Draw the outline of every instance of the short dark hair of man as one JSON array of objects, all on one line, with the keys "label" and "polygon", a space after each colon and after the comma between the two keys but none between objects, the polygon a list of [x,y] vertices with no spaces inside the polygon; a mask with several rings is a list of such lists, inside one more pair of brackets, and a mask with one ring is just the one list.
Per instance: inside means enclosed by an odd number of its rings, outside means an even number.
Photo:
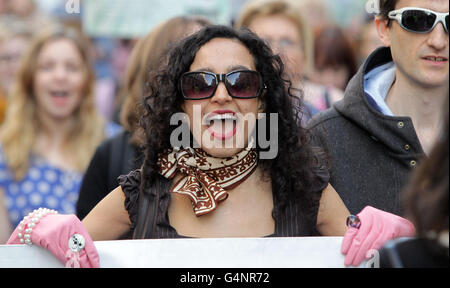
[{"label": "short dark hair of man", "polygon": [[380,1],[379,6],[380,10],[380,14],[379,15],[388,20],[388,25],[390,25],[390,21],[391,22],[388,16],[389,12],[395,10],[396,5],[398,1],[399,0],[378,0]]}]

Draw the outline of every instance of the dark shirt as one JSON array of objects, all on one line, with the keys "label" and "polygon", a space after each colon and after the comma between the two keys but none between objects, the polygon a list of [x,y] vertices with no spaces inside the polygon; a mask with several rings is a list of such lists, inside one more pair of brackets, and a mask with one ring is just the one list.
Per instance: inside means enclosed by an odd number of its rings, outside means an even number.
[{"label": "dark shirt", "polygon": [[433,240],[421,238],[415,238],[411,239],[399,239],[388,242],[380,252],[380,268],[449,268],[449,249],[438,244],[438,242]]},{"label": "dark shirt", "polygon": [[[271,235],[266,235],[269,237],[287,237],[310,236],[317,235],[316,227],[317,219],[317,208],[314,216],[306,216],[304,212],[300,208],[300,203],[293,199],[286,207],[283,212],[273,216],[275,220],[275,233]],[[134,230],[138,221],[139,215],[146,215],[149,208],[153,206],[151,202],[146,209],[142,209],[142,203],[140,203],[140,192],[141,174],[140,170],[135,170],[125,176],[120,176],[119,181],[126,198],[125,203],[125,207],[129,214],[132,225],[130,230]],[[166,191],[160,194],[158,209],[156,219],[156,224],[152,237],[145,236],[144,238],[186,238],[185,236],[179,235],[175,229],[170,224],[168,213],[170,201],[170,192]],[[319,193],[319,199],[322,192],[328,185],[328,173],[325,168],[317,172],[318,179],[317,186],[311,193]],[[277,207],[279,201],[275,194],[273,198],[274,203],[274,207]],[[165,188],[170,187],[170,182],[164,178],[161,181],[167,182]],[[152,221],[140,220],[147,222]]]},{"label": "dark shirt", "polygon": [[77,218],[82,219],[107,195],[120,185],[116,178],[121,175],[127,174],[131,171],[141,166],[142,162],[142,157],[136,157],[140,155],[136,146],[130,143],[130,132],[122,131],[114,137],[103,142],[97,149],[88,167],[83,179],[77,204]]}]

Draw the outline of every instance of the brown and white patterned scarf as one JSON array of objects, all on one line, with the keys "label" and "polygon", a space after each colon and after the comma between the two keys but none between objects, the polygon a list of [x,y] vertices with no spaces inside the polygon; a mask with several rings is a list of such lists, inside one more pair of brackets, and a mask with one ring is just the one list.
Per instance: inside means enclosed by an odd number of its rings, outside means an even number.
[{"label": "brown and white patterned scarf", "polygon": [[194,212],[197,216],[204,215],[216,209],[219,202],[225,200],[228,196],[228,190],[236,187],[252,174],[257,166],[258,159],[257,152],[253,149],[248,148],[244,150],[232,157],[226,158],[217,158],[210,156],[200,149],[187,148],[182,150],[175,148],[166,154],[159,157],[158,164],[160,168],[160,174],[171,180],[176,174],[180,173],[185,176],[172,187],[171,192],[178,193],[188,196],[193,204]]}]

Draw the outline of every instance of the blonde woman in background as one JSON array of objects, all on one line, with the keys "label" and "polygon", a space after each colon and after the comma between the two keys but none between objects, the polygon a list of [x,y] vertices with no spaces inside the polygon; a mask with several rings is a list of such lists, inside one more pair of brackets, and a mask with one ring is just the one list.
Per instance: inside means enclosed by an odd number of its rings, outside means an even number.
[{"label": "blonde woman in background", "polygon": [[6,205],[11,226],[16,226],[20,219],[35,209],[44,206],[66,213],[74,213],[82,177],[97,146],[118,128],[106,125],[95,109],[93,92],[94,76],[88,51],[88,43],[81,34],[74,30],[60,26],[56,26],[41,32],[33,41],[29,49],[22,60],[16,81],[13,87],[5,121],[0,131],[0,188],[5,194]]},{"label": "blonde woman in background", "polygon": [[298,5],[295,5],[293,1],[283,0],[252,0],[243,9],[235,24],[236,28],[247,27],[268,43],[276,54],[281,56],[286,67],[287,77],[292,81],[293,87],[304,89],[304,100],[314,108],[313,110],[324,110],[330,107],[335,102],[343,98],[343,92],[335,88],[328,87],[309,81],[308,76],[313,70],[314,54],[313,56],[314,46],[312,34],[310,30],[309,25],[304,18]]}]

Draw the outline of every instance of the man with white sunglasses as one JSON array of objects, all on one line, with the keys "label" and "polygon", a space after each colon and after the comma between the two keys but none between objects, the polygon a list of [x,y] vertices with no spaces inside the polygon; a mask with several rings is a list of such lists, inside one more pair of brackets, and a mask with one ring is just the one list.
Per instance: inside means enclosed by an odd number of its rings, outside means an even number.
[{"label": "man with white sunglasses", "polygon": [[411,171],[423,157],[427,155],[438,138],[442,122],[442,113],[449,91],[449,4],[448,0],[380,0],[379,6],[380,12],[375,21],[379,37],[385,47],[379,48],[371,54],[347,87],[344,99],[325,112],[315,116],[309,124],[316,136],[317,144],[329,152],[330,182],[352,213],[356,213],[367,205],[396,214],[402,214],[400,192],[408,180]]}]

